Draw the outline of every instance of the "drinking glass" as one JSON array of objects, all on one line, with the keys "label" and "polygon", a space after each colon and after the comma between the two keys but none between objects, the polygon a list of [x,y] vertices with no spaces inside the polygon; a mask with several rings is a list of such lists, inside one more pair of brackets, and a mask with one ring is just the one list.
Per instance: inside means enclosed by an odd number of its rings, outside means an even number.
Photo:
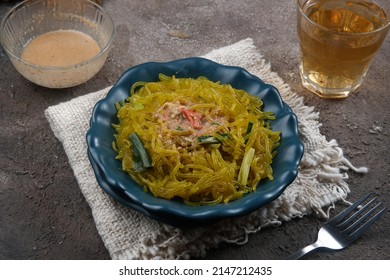
[{"label": "drinking glass", "polygon": [[323,98],[346,98],[361,85],[373,58],[380,48],[390,28],[389,16],[383,7],[390,7],[384,0],[382,5],[370,0],[359,1],[355,0],[296,0],[297,8],[297,29],[300,45],[301,58],[300,63],[300,73],[303,85],[308,89]]}]

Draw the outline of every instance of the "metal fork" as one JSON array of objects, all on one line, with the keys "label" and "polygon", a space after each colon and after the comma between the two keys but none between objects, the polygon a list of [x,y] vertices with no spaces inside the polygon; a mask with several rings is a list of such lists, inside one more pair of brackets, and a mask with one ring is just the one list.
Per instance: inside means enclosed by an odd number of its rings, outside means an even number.
[{"label": "metal fork", "polygon": [[331,250],[340,250],[345,248],[352,243],[359,237],[384,213],[386,209],[383,205],[373,193],[369,193],[361,198],[338,215],[321,227],[319,231],[317,241],[314,243],[305,247],[290,255],[288,259],[294,259],[296,260],[309,253],[314,251],[326,249]]}]

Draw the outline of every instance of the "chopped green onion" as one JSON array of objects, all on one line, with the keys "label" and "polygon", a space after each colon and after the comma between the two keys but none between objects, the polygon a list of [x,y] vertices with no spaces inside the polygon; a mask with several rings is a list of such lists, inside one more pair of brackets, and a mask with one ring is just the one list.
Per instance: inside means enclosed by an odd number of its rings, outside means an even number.
[{"label": "chopped green onion", "polygon": [[199,137],[198,138],[198,143],[201,144],[217,144],[222,142],[218,139],[212,136],[201,136]]},{"label": "chopped green onion", "polygon": [[248,181],[249,174],[251,166],[251,164],[253,160],[255,152],[255,149],[253,148],[249,148],[245,153],[240,169],[238,177],[238,181],[240,185],[246,186]]},{"label": "chopped green onion", "polygon": [[217,137],[211,136],[200,136],[197,138],[198,142],[198,144],[217,144],[222,142],[222,139],[230,137],[228,133],[219,133]]},{"label": "chopped green onion", "polygon": [[249,122],[247,126],[245,137],[245,143],[246,145],[249,139],[249,136],[251,132],[253,127],[253,123],[251,122]]},{"label": "chopped green onion", "polygon": [[147,169],[152,167],[152,163],[151,161],[148,153],[144,146],[143,142],[142,141],[136,132],[133,132],[129,137],[129,139],[132,145],[132,163],[133,169],[137,172],[142,172],[147,170]]},{"label": "chopped green onion", "polygon": [[123,101],[119,101],[115,103],[115,107],[117,111],[121,110],[119,109],[126,103]]}]

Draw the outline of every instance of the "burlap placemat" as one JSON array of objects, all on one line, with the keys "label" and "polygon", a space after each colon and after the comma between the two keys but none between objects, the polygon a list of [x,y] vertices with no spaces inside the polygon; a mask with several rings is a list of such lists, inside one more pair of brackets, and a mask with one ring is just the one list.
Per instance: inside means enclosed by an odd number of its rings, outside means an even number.
[{"label": "burlap placemat", "polygon": [[229,46],[214,50],[203,57],[228,65],[233,65],[243,67],[266,82],[274,85],[278,88],[283,99],[293,110],[299,119],[299,131],[305,146],[305,153],[299,168],[299,173],[296,179],[279,198],[265,207],[242,218],[227,220],[213,226],[184,230],[161,224],[119,204],[110,198],[98,185],[88,159],[85,136],[88,129],[92,110],[97,101],[105,97],[109,88],[85,95],[63,103],[47,108],[45,114],[55,135],[62,143],[81,190],[91,209],[97,229],[112,259],[185,259],[205,256],[207,250],[214,248],[223,242],[245,243],[249,235],[269,226],[276,226],[293,218],[315,213],[327,218],[326,207],[333,205],[336,201],[345,199],[350,190],[346,182],[348,169],[365,172],[366,168],[356,169],[344,158],[342,150],[334,139],[329,141],[320,132],[317,112],[311,107],[304,105],[303,98],[294,93],[277,74],[271,71],[271,66],[254,46],[252,39],[248,38]]}]

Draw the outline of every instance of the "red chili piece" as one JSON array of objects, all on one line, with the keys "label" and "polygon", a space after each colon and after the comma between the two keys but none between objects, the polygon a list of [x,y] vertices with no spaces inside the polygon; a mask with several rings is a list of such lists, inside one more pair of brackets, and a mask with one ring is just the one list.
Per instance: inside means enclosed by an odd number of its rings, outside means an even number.
[{"label": "red chili piece", "polygon": [[191,110],[185,108],[181,108],[180,110],[183,115],[187,120],[193,128],[197,129],[201,129],[202,127],[201,120],[202,116],[198,114]]}]

